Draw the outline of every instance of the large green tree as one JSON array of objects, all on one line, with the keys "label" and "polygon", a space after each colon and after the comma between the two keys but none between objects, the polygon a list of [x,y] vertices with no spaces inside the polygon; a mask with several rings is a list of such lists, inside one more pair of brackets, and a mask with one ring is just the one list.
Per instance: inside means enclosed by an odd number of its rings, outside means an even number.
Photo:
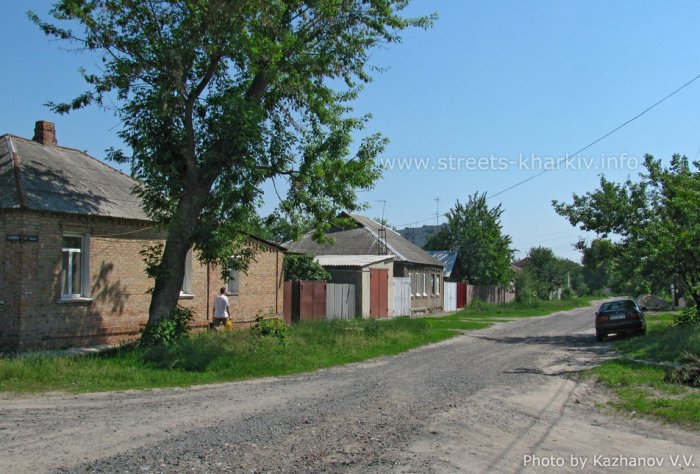
[{"label": "large green tree", "polygon": [[591,292],[598,292],[612,286],[614,281],[613,274],[615,268],[613,261],[617,251],[616,246],[610,239],[594,239],[589,243],[581,239],[576,245],[576,248],[582,252],[583,276],[586,284]]},{"label": "large green tree", "polygon": [[371,77],[370,55],[376,46],[399,42],[401,31],[409,27],[428,27],[433,17],[408,18],[401,15],[409,0],[58,0],[51,11],[54,20],[45,21],[30,13],[30,17],[50,36],[70,41],[99,59],[99,67],[82,73],[89,89],[69,103],[52,104],[55,111],[66,112],[92,104],[114,107],[123,125],[119,135],[131,151],[110,150],[110,159],[131,165],[133,176],[143,184],[137,190],[151,219],[162,226],[167,234],[163,247],[148,251],[149,273],[155,280],[149,312],[149,328],[170,317],[177,303],[183,278],[186,254],[192,246],[204,261],[220,263],[225,272],[229,267],[244,268],[250,258],[243,232],[256,229],[258,219],[256,209],[262,202],[263,184],[276,179],[289,181],[280,206],[282,212],[299,212],[313,216],[315,232],[321,236],[341,209],[357,210],[356,188],[370,188],[381,173],[374,159],[386,143],[379,134],[369,135],[350,154],[352,136],[363,127],[368,117],[352,117],[349,103]]},{"label": "large green tree", "polygon": [[686,157],[675,154],[667,167],[650,155],[646,155],[644,163],[646,172],[640,175],[640,180],[635,182],[629,179],[621,184],[610,182],[601,176],[600,189],[581,195],[574,195],[572,204],[552,202],[556,212],[584,230],[596,231],[600,236],[616,235],[620,238],[614,255],[610,257],[620,278],[625,278],[639,287],[646,286],[653,290],[658,290],[674,281],[680,282],[685,292],[700,306],[700,162],[690,163]]},{"label": "large green tree", "polygon": [[474,285],[509,285],[513,277],[511,263],[514,251],[511,246],[512,240],[510,236],[504,234],[502,230],[501,217],[503,210],[500,204],[489,209],[486,194],[475,193],[464,203],[459,202],[446,214],[447,222],[438,232],[430,236],[425,246],[426,250],[455,250],[459,252],[459,260],[465,280]]}]

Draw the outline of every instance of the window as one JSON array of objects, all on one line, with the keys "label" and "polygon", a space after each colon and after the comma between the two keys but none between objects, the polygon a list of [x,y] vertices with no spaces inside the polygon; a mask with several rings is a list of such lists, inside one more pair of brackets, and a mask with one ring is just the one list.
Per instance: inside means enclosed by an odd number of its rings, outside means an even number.
[{"label": "window", "polygon": [[89,272],[89,238],[87,235],[67,234],[63,236],[62,245],[61,276],[61,299],[74,299],[84,297],[88,297],[89,290],[87,277]]},{"label": "window", "polygon": [[432,291],[433,295],[438,296],[440,295],[440,274],[433,274],[432,277],[433,277],[432,282]]},{"label": "window", "polygon": [[227,290],[228,294],[233,295],[238,295],[240,287],[240,270],[229,270],[227,285]]},{"label": "window", "polygon": [[192,250],[191,248],[186,255],[185,264],[185,268],[181,290],[181,296],[192,296]]},{"label": "window", "polygon": [[414,278],[414,273],[409,273],[410,287],[410,296],[413,297],[415,293],[414,288],[415,290],[416,286]]},{"label": "window", "polygon": [[423,296],[428,296],[427,289],[427,274],[425,273],[422,274],[423,292]]}]

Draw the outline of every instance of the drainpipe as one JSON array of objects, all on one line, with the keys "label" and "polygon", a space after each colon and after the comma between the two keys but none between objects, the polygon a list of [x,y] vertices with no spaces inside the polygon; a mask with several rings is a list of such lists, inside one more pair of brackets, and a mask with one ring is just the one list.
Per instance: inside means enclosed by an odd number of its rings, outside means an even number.
[{"label": "drainpipe", "polygon": [[210,309],[210,275],[210,265],[211,264],[207,263],[207,271],[206,276],[207,274],[206,283],[207,281],[206,288],[206,320],[209,321]]},{"label": "drainpipe", "polygon": [[279,282],[279,254],[280,252],[276,250],[276,256],[275,279],[275,315],[279,314],[278,313],[278,304]]}]

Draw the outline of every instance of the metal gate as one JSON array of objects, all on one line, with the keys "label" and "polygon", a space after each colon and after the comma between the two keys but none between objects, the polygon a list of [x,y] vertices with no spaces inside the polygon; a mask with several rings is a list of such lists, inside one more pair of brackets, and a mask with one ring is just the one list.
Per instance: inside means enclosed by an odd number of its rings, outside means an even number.
[{"label": "metal gate", "polygon": [[388,269],[370,269],[370,318],[384,318],[388,317]]},{"label": "metal gate", "polygon": [[302,321],[307,321],[320,320],[325,318],[326,308],[326,283],[323,281],[295,281],[284,283],[284,318],[286,322],[291,323]]},{"label": "metal gate", "polygon": [[393,305],[393,316],[407,316],[411,314],[411,286],[410,277],[393,277],[394,284]]},{"label": "metal gate", "polygon": [[326,285],[326,319],[351,319],[356,316],[355,309],[355,284],[332,284],[330,283]]}]

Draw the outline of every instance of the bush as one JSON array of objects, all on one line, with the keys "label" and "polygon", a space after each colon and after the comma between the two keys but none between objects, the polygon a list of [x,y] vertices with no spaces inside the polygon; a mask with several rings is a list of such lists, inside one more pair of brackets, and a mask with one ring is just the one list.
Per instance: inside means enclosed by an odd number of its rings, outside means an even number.
[{"label": "bush", "polygon": [[685,357],[690,362],[680,367],[666,371],[664,379],[667,382],[691,386],[692,387],[700,388],[700,357],[689,354]]},{"label": "bush", "polygon": [[170,318],[163,320],[155,327],[147,325],[143,332],[140,342],[141,345],[148,346],[171,346],[188,335],[190,322],[194,319],[194,312],[190,309],[178,305],[173,311]]},{"label": "bush", "polygon": [[529,304],[537,300],[537,294],[534,281],[530,275],[530,274],[525,271],[520,271],[515,273],[514,283],[515,301],[519,303]]},{"label": "bush", "polygon": [[261,337],[268,337],[277,338],[279,342],[284,345],[289,332],[289,328],[283,320],[278,318],[270,318],[266,319],[263,315],[256,318],[256,323],[251,327],[251,331],[255,334]]},{"label": "bush", "polygon": [[576,292],[573,289],[566,287],[562,289],[561,295],[561,299],[564,300],[570,300],[576,297],[577,296]]},{"label": "bush", "polygon": [[470,302],[468,306],[470,309],[477,310],[483,310],[487,309],[488,305],[488,304],[479,298],[477,298],[479,297],[475,298]]},{"label": "bush", "polygon": [[674,325],[678,327],[683,327],[691,325],[697,325],[700,321],[700,312],[697,307],[693,306],[691,307],[687,307],[679,314],[674,317]]}]

